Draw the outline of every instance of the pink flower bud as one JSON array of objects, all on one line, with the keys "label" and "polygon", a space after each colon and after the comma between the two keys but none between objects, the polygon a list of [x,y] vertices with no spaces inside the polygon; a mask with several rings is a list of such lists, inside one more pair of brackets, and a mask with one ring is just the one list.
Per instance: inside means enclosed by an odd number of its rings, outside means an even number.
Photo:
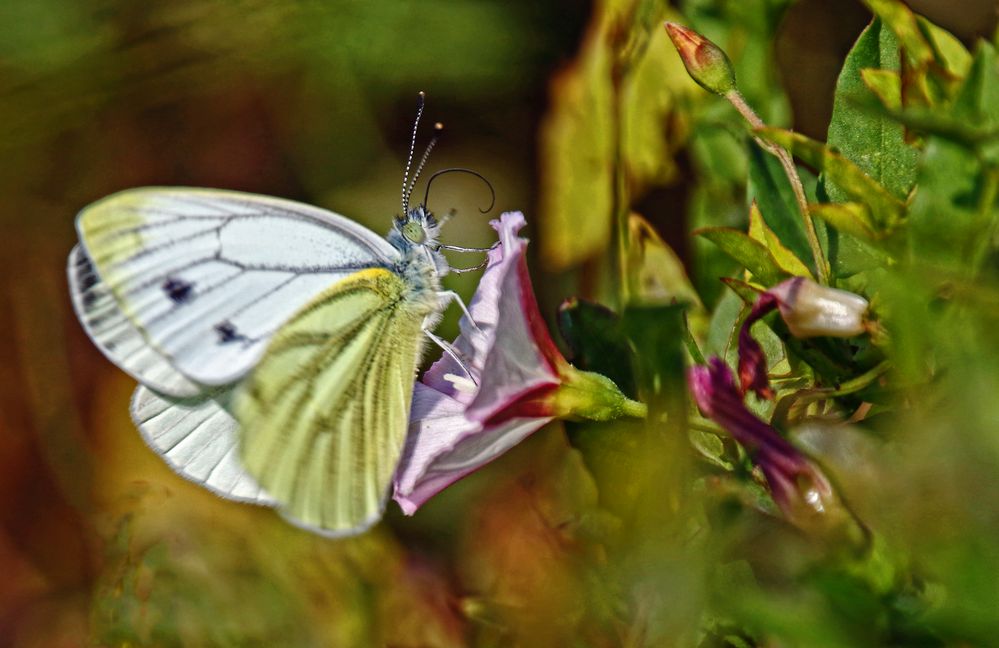
[{"label": "pink flower bud", "polygon": [[705,89],[716,94],[724,95],[736,89],[735,75],[730,61],[725,53],[716,45],[706,38],[694,31],[676,23],[666,22],[665,27],[687,70],[692,79]]}]

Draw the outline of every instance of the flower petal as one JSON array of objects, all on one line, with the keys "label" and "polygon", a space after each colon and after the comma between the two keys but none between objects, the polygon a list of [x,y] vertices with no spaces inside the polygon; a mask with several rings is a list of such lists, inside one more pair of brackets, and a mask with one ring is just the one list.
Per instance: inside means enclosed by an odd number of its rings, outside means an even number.
[{"label": "flower petal", "polygon": [[480,386],[476,396],[458,392],[445,375],[465,375],[456,361],[446,354],[428,370],[423,379],[424,383],[468,405],[467,417],[484,422],[521,398],[546,387],[559,385],[558,365],[565,362],[547,331],[531,286],[525,255],[527,240],[517,235],[526,222],[521,212],[507,212],[491,224],[499,235],[500,245],[489,252],[489,262],[469,307],[475,326],[464,317],[460,321],[461,334],[453,345]]},{"label": "flower petal", "polygon": [[547,333],[531,288],[525,257],[527,241],[516,235],[526,222],[520,212],[507,212],[491,225],[499,232],[500,245],[489,251],[489,263],[468,309],[473,321],[464,316],[460,322],[461,333],[452,345],[468,369],[468,373],[448,354],[443,354],[415,386],[406,447],[394,480],[394,497],[406,514],[410,514],[435,494],[458,479],[491,462],[553,418],[531,398],[561,383],[556,367],[565,362]]},{"label": "flower petal", "polygon": [[751,334],[752,325],[778,306],[778,298],[768,292],[764,292],[758,298],[740,329],[738,345],[739,356],[738,371],[742,392],[752,391],[762,398],[772,399],[775,393],[769,385],[766,357],[762,347]]},{"label": "flower petal", "polygon": [[736,386],[730,369],[719,357],[709,359],[709,365],[692,367],[689,371],[689,385],[696,402],[703,413],[721,426],[748,451],[753,462],[762,469],[774,500],[787,519],[802,528],[813,529],[825,525],[824,520],[833,520],[835,524],[850,518],[848,511],[844,509],[830,483],[819,467],[779,434],[774,428],[758,418],[747,409]]},{"label": "flower petal", "polygon": [[406,515],[411,515],[426,501],[457,480],[491,462],[551,420],[551,417],[535,418],[511,418],[498,425],[485,426],[464,416],[464,407],[460,402],[425,385],[418,383],[415,388],[410,430],[403,456],[394,481],[394,497]]}]

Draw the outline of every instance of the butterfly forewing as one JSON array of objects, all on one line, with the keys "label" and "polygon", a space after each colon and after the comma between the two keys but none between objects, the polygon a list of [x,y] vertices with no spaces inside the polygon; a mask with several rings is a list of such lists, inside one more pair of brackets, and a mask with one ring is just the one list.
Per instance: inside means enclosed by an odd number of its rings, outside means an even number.
[{"label": "butterfly forewing", "polygon": [[111,361],[142,383],[160,392],[180,397],[195,396],[201,392],[202,388],[175,369],[160,351],[148,344],[142,333],[128,317],[122,312],[107,285],[102,281],[93,264],[82,247],[77,244],[70,253],[67,271],[73,304],[79,319],[92,340]]},{"label": "butterfly forewing", "polygon": [[[132,362],[116,350],[121,334],[133,345],[137,342],[128,322],[154,353],[196,384],[219,385],[230,383],[245,375],[261,356],[271,335],[294,313],[323,289],[361,269],[394,266],[399,256],[393,247],[370,231],[331,212],[288,201],[236,192],[189,189],[137,189],[116,194],[85,209],[77,220],[83,251],[104,291],[97,300],[108,310],[118,310],[111,324],[88,325],[88,330],[113,361],[157,389],[161,386],[144,368],[150,361]],[[95,300],[84,280],[70,280],[82,319],[89,315],[85,300]],[[175,395],[189,395],[195,390],[186,389]],[[117,309],[107,307],[109,296]]]},{"label": "butterfly forewing", "polygon": [[390,482],[403,446],[415,372],[422,343],[421,325],[428,311],[424,301],[409,299],[407,283],[398,275],[386,269],[372,269],[356,273],[322,293],[300,310],[271,340],[265,355],[235,396],[234,411],[241,424],[243,463],[264,489],[280,502],[281,510],[297,523],[336,535],[359,531],[380,518]]}]

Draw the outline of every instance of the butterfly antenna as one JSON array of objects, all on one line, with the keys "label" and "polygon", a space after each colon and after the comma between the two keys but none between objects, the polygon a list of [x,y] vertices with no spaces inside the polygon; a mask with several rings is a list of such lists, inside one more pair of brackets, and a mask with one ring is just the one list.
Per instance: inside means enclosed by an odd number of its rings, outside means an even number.
[{"label": "butterfly antenna", "polygon": [[402,200],[403,218],[408,214],[409,194],[407,190],[408,186],[409,173],[411,168],[414,154],[417,134],[420,121],[424,110],[425,102],[425,93],[421,90],[418,94],[418,104],[417,113],[412,130],[411,141],[402,186]]},{"label": "butterfly antenna", "polygon": [[475,176],[483,181],[489,189],[491,196],[491,201],[489,205],[486,209],[480,209],[479,211],[484,214],[489,212],[495,206],[495,191],[491,183],[480,173],[471,169],[459,167],[440,170],[431,175],[427,182],[423,204],[426,205],[429,195],[429,193],[433,180],[439,176],[449,173],[466,173]]},{"label": "butterfly antenna", "polygon": [[406,200],[407,204],[418,180],[429,158],[431,152],[434,148],[443,132],[443,124],[437,121],[434,125],[434,133],[422,156],[406,192]]}]

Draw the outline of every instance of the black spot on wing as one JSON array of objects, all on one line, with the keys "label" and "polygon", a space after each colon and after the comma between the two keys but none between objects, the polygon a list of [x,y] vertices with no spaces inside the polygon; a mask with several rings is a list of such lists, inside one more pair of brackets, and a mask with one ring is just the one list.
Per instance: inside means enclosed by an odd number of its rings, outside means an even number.
[{"label": "black spot on wing", "polygon": [[218,335],[218,344],[226,344],[241,341],[247,341],[248,339],[245,335],[241,334],[231,322],[227,321],[223,321],[215,325],[214,329]]},{"label": "black spot on wing", "polygon": [[184,303],[191,298],[193,291],[193,284],[178,278],[168,277],[161,286],[165,294],[176,304]]}]

